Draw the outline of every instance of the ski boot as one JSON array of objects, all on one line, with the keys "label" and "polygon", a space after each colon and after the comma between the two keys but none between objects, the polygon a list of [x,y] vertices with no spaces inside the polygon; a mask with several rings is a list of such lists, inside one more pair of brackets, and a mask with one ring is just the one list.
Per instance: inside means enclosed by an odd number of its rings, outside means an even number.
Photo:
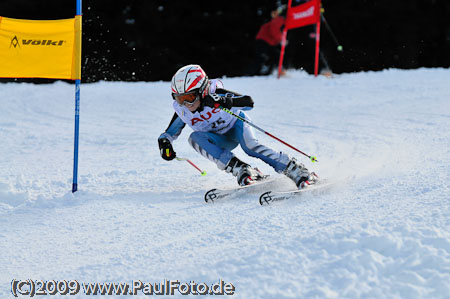
[{"label": "ski boot", "polygon": [[257,168],[253,168],[248,164],[242,161],[235,157],[233,157],[227,165],[225,171],[233,174],[237,179],[237,181],[240,186],[244,186],[252,184],[262,179],[266,178]]},{"label": "ski boot", "polygon": [[292,158],[283,172],[286,176],[293,180],[296,185],[299,189],[301,189],[308,185],[315,183],[317,179],[317,177],[314,172],[310,174],[307,168],[302,164],[297,162],[295,158]]}]

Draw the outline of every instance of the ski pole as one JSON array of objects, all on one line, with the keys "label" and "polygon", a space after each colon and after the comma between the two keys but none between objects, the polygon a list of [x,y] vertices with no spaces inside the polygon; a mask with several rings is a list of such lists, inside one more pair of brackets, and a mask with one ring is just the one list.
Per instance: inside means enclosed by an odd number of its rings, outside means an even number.
[{"label": "ski pole", "polygon": [[203,171],[191,161],[190,160],[186,158],[176,157],[175,159],[178,161],[186,161],[200,172],[202,176],[205,176],[207,174],[206,171]]},{"label": "ski pole", "polygon": [[326,20],[324,15],[322,14],[321,16],[322,20],[326,26],[337,46],[337,50],[341,52],[343,51],[343,47],[342,46],[338,41],[331,28]]},{"label": "ski pole", "polygon": [[283,144],[300,153],[307,157],[312,161],[310,162],[318,162],[317,157],[309,155],[303,152],[289,144],[275,136],[266,131],[254,124],[248,120],[239,116],[228,109],[221,106],[219,106],[219,108],[251,126],[258,130],[275,139]]}]

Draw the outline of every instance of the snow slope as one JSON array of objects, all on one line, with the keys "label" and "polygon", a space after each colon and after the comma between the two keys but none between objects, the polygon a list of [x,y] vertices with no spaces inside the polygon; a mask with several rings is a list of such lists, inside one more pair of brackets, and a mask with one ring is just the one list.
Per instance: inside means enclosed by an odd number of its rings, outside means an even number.
[{"label": "snow slope", "polygon": [[[259,206],[257,193],[210,205],[203,203],[203,193],[208,189],[236,184],[234,178],[218,169],[210,162],[197,154],[186,142],[191,129],[186,128],[174,145],[178,156],[189,158],[209,173],[204,178],[186,162],[161,160],[156,139],[167,126],[172,115],[169,82],[136,83],[106,82],[81,85],[79,192],[71,194],[73,152],[74,86],[62,82],[46,85],[0,84],[0,297],[10,297],[11,279],[56,280],[77,280],[81,282],[160,282],[165,279],[212,284],[220,279],[235,285],[235,298],[448,298],[450,291],[450,69],[391,70],[378,72],[343,74],[330,79],[314,77],[298,71],[281,80],[270,77],[223,78],[225,88],[252,95],[256,103],[250,115],[255,123],[307,153],[317,155],[319,163],[314,164],[267,136],[255,133],[265,144],[294,155],[322,177],[333,180],[348,179],[331,190],[314,195],[306,193],[297,198],[265,207]],[[244,158],[265,172],[277,176],[269,166],[254,158]],[[287,179],[279,188],[292,187]],[[245,157],[241,149],[236,149],[238,156]]]}]

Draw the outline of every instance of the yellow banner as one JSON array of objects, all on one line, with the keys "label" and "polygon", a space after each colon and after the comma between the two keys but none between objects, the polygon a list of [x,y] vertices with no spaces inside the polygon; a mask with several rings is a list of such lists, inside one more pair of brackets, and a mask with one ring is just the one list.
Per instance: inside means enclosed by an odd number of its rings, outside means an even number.
[{"label": "yellow banner", "polygon": [[0,16],[0,77],[19,78],[44,78],[67,79],[81,79],[81,15],[71,19],[55,20],[26,20],[6,18]]}]

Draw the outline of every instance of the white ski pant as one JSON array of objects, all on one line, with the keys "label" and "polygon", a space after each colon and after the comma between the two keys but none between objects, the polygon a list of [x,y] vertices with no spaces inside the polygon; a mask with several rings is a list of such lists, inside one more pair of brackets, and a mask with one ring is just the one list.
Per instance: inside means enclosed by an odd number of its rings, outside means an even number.
[{"label": "white ski pant", "polygon": [[[274,168],[276,172],[281,173],[287,166],[290,159],[288,155],[282,152],[277,152],[270,148],[259,143],[254,134],[254,131],[252,127],[240,120],[236,120],[234,127],[224,134],[219,134],[211,132],[204,132],[196,131],[192,133],[189,138],[189,142],[192,147],[203,156],[216,163],[219,169],[224,170],[229,162],[235,155],[230,151],[240,145],[244,152],[250,156],[258,158],[262,160]],[[239,116],[249,120],[251,119],[241,110]]]}]

